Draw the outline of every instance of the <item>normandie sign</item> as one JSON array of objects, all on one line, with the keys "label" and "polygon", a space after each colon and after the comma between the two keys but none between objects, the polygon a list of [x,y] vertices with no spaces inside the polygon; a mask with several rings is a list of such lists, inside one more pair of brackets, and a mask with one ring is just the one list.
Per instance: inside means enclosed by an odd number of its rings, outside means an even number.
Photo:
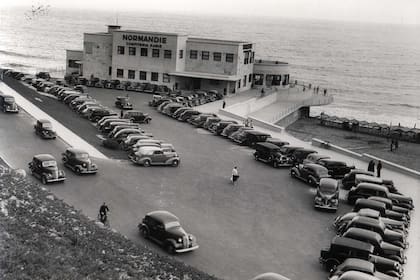
[{"label": "normandie sign", "polygon": [[162,44],[166,44],[167,42],[167,38],[165,37],[154,36],[146,35],[139,35],[123,34],[122,36],[123,40],[132,41],[146,42],[151,43]]}]

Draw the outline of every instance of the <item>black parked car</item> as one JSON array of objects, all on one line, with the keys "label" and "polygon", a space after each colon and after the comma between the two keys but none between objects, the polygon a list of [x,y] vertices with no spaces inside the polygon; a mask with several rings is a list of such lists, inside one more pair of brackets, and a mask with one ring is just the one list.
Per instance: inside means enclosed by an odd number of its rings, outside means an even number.
[{"label": "black parked car", "polygon": [[180,121],[186,122],[200,114],[201,114],[201,112],[194,110],[186,110],[185,112],[181,113],[181,114],[178,119]]},{"label": "black parked car", "polygon": [[168,211],[155,211],[147,214],[138,226],[139,231],[144,238],[150,239],[162,246],[171,254],[177,253],[181,253],[195,250],[199,248],[196,239],[193,235],[187,233],[181,226],[177,217]]},{"label": "black parked car", "polygon": [[330,176],[327,169],[317,164],[300,164],[291,168],[291,177],[296,178],[302,180],[310,185],[314,187],[318,186],[321,178],[329,178]]},{"label": "black parked car", "polygon": [[245,127],[241,124],[234,123],[226,126],[220,134],[220,135],[225,137],[229,137],[234,133],[240,129],[241,127]]},{"label": "black parked car", "polygon": [[235,124],[238,122],[234,121],[227,121],[223,120],[219,122],[215,124],[214,124],[210,127],[210,131],[214,133],[216,135],[220,135],[225,128],[229,125],[231,124]]},{"label": "black parked car", "polygon": [[65,166],[72,170],[73,171],[78,174],[96,174],[98,170],[97,165],[92,162],[90,158],[88,153],[80,149],[72,148],[67,148],[65,152],[63,153],[62,154],[62,160]]},{"label": "black parked car", "polygon": [[47,80],[47,81],[50,80],[51,77],[50,76],[49,72],[39,72],[36,74],[36,78],[39,78]]},{"label": "black parked car", "polygon": [[150,123],[152,119],[149,115],[149,114],[138,111],[129,111],[124,114],[123,118],[131,120],[131,122],[136,123],[146,123],[146,124]]},{"label": "black parked car", "polygon": [[34,156],[31,162],[28,164],[31,174],[41,180],[44,185],[48,183],[64,181],[66,179],[65,174],[63,170],[58,169],[56,160],[52,155],[46,154],[40,154]]},{"label": "black parked car", "polygon": [[196,127],[203,127],[204,124],[208,118],[216,117],[216,115],[214,114],[203,113],[188,121],[188,122]]},{"label": "black parked car", "polygon": [[378,271],[373,263],[369,261],[356,258],[347,258],[344,262],[336,267],[330,274],[329,280],[375,280],[397,280],[401,278],[399,277],[388,275],[382,272]]},{"label": "black parked car", "polygon": [[246,145],[250,147],[254,147],[258,142],[264,142],[267,138],[271,137],[271,135],[263,132],[253,130],[249,130],[240,136],[235,138],[234,141],[240,144],[241,145]]},{"label": "black parked car", "polygon": [[365,242],[344,237],[333,237],[329,248],[321,250],[319,262],[323,264],[328,271],[334,270],[337,266],[345,261],[348,257],[352,257],[364,260],[367,260],[375,264],[376,270],[395,277],[402,277],[403,273],[403,269],[400,263],[383,257],[373,255],[374,249],[373,245]]},{"label": "black parked car", "polygon": [[39,119],[41,120],[37,120],[36,124],[34,125],[35,133],[45,139],[56,139],[57,136],[55,131],[53,129],[52,125],[50,121],[45,119]]},{"label": "black parked car", "polygon": [[261,142],[260,143],[256,143],[255,146],[256,151],[254,153],[254,157],[256,160],[264,162],[271,165],[276,168],[278,167],[291,166],[292,166],[292,160],[289,158],[280,153],[280,147],[277,146],[271,143]]},{"label": "black parked car", "polygon": [[7,112],[17,113],[19,112],[19,108],[16,103],[14,97],[9,95],[4,95],[0,94],[0,107],[2,111],[6,113]]},{"label": "black parked car", "polygon": [[372,172],[361,169],[353,169],[342,178],[341,182],[344,189],[348,190],[352,187],[356,185],[356,175],[361,174],[368,176],[376,177],[374,176],[376,175]]},{"label": "black parked car", "polygon": [[302,149],[303,149],[303,147],[295,146],[293,146],[285,145],[281,147],[281,151],[283,155],[287,156],[292,158],[292,156],[295,150]]},{"label": "black parked car", "polygon": [[90,114],[88,119],[93,122],[97,122],[98,121],[105,116],[117,116],[118,114],[109,109],[103,108],[99,108],[92,110],[92,112]]},{"label": "black parked car", "polygon": [[271,143],[279,147],[282,147],[286,145],[289,145],[290,143],[277,138],[268,138],[267,137],[266,142]]},{"label": "black parked car", "polygon": [[133,103],[132,105],[129,101],[129,98],[126,96],[118,96],[116,97],[115,106],[118,108],[122,110],[129,110],[133,109]]},{"label": "black parked car", "polygon": [[304,159],[306,159],[307,156],[311,154],[315,154],[318,152],[316,151],[311,149],[307,149],[303,148],[304,149],[297,149],[292,153],[291,158],[293,158],[295,164],[298,164],[303,163]]},{"label": "black parked car", "polygon": [[354,166],[348,166],[345,162],[328,159],[321,159],[316,163],[326,167],[329,171],[331,176],[335,179],[340,179],[342,178],[353,169],[356,167]]},{"label": "black parked car", "polygon": [[360,199],[357,199],[353,208],[353,211],[357,212],[358,211],[362,209],[370,209],[375,210],[379,212],[381,217],[383,217],[391,219],[402,222],[408,227],[410,221],[405,214],[386,209],[386,203],[382,202],[376,200],[363,198],[358,198]]}]

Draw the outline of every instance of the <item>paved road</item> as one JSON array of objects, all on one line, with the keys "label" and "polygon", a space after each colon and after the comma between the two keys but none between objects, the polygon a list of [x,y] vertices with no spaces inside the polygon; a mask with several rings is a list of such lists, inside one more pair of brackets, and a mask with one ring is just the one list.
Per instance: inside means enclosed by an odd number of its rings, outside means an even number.
[{"label": "paved road", "polygon": [[[291,179],[288,170],[276,170],[254,160],[250,149],[238,146],[224,139],[161,115],[145,105],[151,96],[129,93],[136,107],[150,113],[153,118],[152,124],[143,126],[146,130],[153,133],[155,137],[173,143],[181,157],[181,163],[178,168],[166,167],[143,168],[134,166],[127,161],[105,160],[99,161],[100,171],[96,176],[76,176],[67,171],[68,179],[64,184],[49,185],[50,190],[91,217],[96,216],[98,206],[105,200],[111,207],[111,225],[138,244],[144,244],[164,254],[162,250],[138,236],[136,225],[146,212],[158,209],[167,209],[178,215],[186,229],[197,236],[201,248],[195,252],[176,256],[181,260],[211,274],[227,279],[248,279],[257,274],[267,271],[275,271],[293,279],[325,279],[327,274],[321,268],[318,262],[319,250],[327,244],[333,235],[330,226],[335,214],[314,211],[312,204],[314,190],[302,183]],[[32,120],[22,112],[18,115],[2,115],[0,119],[0,133],[5,136],[0,139],[0,152],[14,167],[25,167],[34,153],[49,152],[58,158],[65,145],[59,141],[45,141],[37,138],[32,131]],[[43,96],[35,96],[43,101],[38,101],[49,113],[60,112],[63,124],[93,144],[98,144],[96,138],[97,131],[90,123],[65,110],[59,102]],[[90,89],[92,96],[111,106],[115,97],[122,92]],[[233,165],[238,165],[241,178],[237,187],[232,187],[228,180]],[[345,212],[350,208],[342,203],[339,212]]]}]

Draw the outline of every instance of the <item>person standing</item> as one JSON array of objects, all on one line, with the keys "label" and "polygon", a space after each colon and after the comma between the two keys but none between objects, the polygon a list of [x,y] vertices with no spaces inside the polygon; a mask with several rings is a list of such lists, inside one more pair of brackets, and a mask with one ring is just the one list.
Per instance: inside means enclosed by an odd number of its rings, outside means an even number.
[{"label": "person standing", "polygon": [[100,207],[99,212],[99,218],[102,223],[105,224],[107,223],[107,212],[109,212],[110,211],[108,207],[104,201],[103,203]]},{"label": "person standing", "polygon": [[234,186],[238,183],[236,183],[239,177],[239,173],[237,167],[238,166],[235,166],[232,171],[232,174],[231,181]]},{"label": "person standing", "polygon": [[226,103],[223,99],[222,108],[223,109],[224,109],[226,105]]},{"label": "person standing", "polygon": [[381,177],[381,175],[382,163],[380,159],[377,164],[377,177]]},{"label": "person standing", "polygon": [[123,110],[120,110],[120,118],[123,118],[124,112]]},{"label": "person standing", "polygon": [[395,143],[393,138],[391,141],[390,147],[390,151],[392,152],[394,148]]},{"label": "person standing", "polygon": [[368,165],[368,169],[367,170],[371,172],[374,172],[375,170],[375,164],[374,160],[370,160]]}]

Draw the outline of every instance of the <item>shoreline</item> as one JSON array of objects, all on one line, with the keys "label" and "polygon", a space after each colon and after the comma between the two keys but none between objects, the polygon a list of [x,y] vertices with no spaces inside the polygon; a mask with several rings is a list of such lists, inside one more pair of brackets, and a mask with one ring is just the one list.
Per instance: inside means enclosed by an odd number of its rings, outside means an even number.
[{"label": "shoreline", "polygon": [[360,154],[367,153],[372,155],[417,171],[420,171],[420,145],[415,143],[400,141],[398,150],[391,152],[390,147],[391,142],[385,138],[371,135],[327,127],[319,125],[318,120],[313,118],[308,118],[304,119],[300,119],[286,128],[287,132],[299,139],[304,141],[311,142],[314,137],[331,143]]}]

